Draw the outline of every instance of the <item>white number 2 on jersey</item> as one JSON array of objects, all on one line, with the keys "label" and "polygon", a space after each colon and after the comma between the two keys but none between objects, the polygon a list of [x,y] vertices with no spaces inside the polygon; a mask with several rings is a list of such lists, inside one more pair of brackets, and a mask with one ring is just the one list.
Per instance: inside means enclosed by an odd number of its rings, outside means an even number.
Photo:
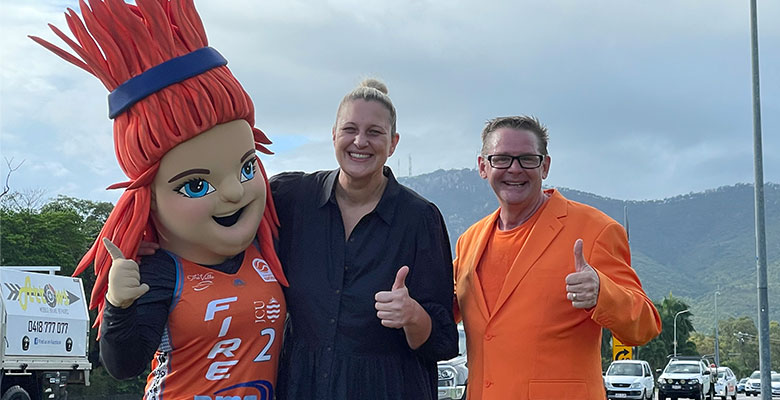
[{"label": "white number 2 on jersey", "polygon": [[267,343],[260,353],[258,354],[254,360],[254,362],[260,362],[267,361],[271,360],[272,356],[267,354],[269,350],[272,346],[274,342],[275,338],[275,329],[271,328],[266,328],[261,331],[261,336],[269,336],[269,339]]}]

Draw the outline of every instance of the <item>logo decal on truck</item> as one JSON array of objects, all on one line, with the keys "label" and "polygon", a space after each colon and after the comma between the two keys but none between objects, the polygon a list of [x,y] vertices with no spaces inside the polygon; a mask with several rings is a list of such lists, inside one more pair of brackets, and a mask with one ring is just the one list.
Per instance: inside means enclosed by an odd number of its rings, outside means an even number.
[{"label": "logo decal on truck", "polygon": [[7,283],[3,284],[10,290],[6,300],[18,301],[22,310],[26,310],[29,303],[33,302],[46,304],[53,309],[58,305],[68,306],[80,300],[79,296],[67,290],[57,291],[51,284],[47,284],[43,287],[32,287],[30,276],[26,276],[24,286],[14,283]]}]

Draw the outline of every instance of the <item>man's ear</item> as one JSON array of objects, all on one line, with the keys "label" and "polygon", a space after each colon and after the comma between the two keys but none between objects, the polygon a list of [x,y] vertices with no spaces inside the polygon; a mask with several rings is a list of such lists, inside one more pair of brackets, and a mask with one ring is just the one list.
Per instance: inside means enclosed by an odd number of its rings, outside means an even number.
[{"label": "man's ear", "polygon": [[479,155],[477,160],[478,164],[478,170],[479,174],[482,179],[487,179],[487,172],[488,164],[487,166],[488,160],[485,158],[481,156],[483,155]]},{"label": "man's ear", "polygon": [[542,179],[546,179],[548,175],[550,169],[551,159],[549,155],[546,155],[542,163]]}]

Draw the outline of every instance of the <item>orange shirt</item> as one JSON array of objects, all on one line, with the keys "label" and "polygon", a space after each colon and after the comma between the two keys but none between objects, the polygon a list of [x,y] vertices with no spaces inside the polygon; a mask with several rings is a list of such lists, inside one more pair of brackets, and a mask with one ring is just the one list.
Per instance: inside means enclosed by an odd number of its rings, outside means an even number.
[{"label": "orange shirt", "polygon": [[191,399],[242,398],[273,399],[286,310],[283,293],[278,282],[254,245],[245,251],[244,259],[237,273],[227,274],[176,257],[177,278],[169,317],[160,346],[152,362],[152,371],[147,379],[146,399]]},{"label": "orange shirt", "polygon": [[506,231],[498,230],[498,219],[494,225],[484,252],[477,266],[476,271],[482,287],[488,311],[492,314],[506,277],[518,254],[517,249],[524,245],[533,227],[541,213],[539,209],[531,218],[519,226]]}]

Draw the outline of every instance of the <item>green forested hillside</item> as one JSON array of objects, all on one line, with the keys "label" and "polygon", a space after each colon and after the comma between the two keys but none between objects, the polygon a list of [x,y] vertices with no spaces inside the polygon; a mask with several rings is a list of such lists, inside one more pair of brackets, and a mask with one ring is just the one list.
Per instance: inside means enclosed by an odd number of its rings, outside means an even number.
[{"label": "green forested hillside", "polygon": [[[708,333],[712,330],[715,310],[715,292],[719,286],[718,306],[720,318],[748,316],[755,320],[757,316],[757,287],[755,243],[754,201],[752,185],[739,184],[696,193],[692,193],[662,200],[642,201],[627,201],[612,199],[573,189],[557,188],[568,198],[595,206],[622,223],[628,215],[633,264],[650,297],[657,302],[670,293],[692,304],[693,320],[698,331]],[[446,171],[440,170],[429,174],[401,179],[402,182],[438,205],[445,217],[453,246],[459,235],[470,225],[497,208],[497,203],[491,189],[475,170],[464,169]],[[770,311],[770,320],[780,320],[780,184],[765,184],[765,213]]]}]

